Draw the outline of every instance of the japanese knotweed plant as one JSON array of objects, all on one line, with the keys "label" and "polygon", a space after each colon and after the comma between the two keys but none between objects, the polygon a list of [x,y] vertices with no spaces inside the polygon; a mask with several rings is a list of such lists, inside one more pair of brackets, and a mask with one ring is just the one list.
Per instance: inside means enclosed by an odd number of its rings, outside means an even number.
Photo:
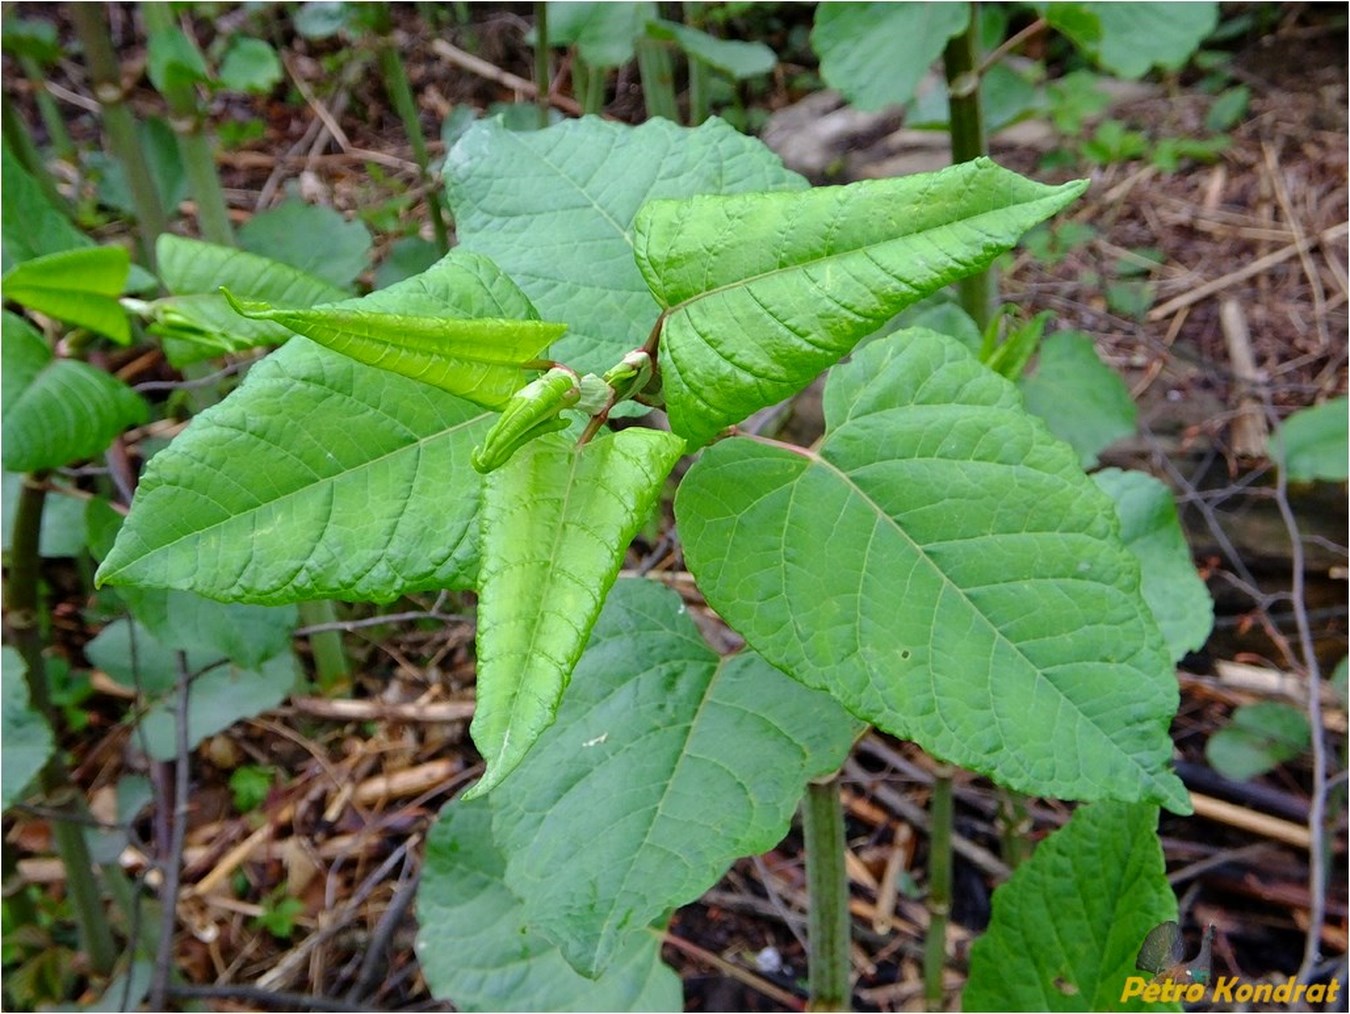
[{"label": "japanese knotweed plant", "polygon": [[[477,590],[478,707],[471,730],[487,771],[432,831],[419,903],[422,960],[431,986],[463,1009],[665,1008],[679,1006],[678,980],[659,963],[659,928],[673,908],[697,897],[738,857],[771,847],[785,832],[807,781],[833,773],[868,723],[1022,792],[1088,801],[1078,836],[1108,824],[1109,849],[1086,849],[1109,882],[1103,912],[1128,898],[1129,926],[1098,923],[1066,933],[1045,981],[1072,980],[1081,1005],[1151,926],[1171,914],[1153,827],[1158,803],[1185,812],[1188,798],[1169,766],[1175,654],[1154,620],[1112,498],[1081,470],[1078,454],[1024,409],[1019,392],[957,340],[921,327],[872,336],[918,299],[986,265],[1083,191],[1083,182],[1043,186],[982,159],[926,175],[811,190],[760,144],[713,120],[691,131],[657,120],[634,129],[588,117],[524,135],[481,122],[452,149],[445,165],[460,245],[425,273],[363,298],[324,302],[303,278],[249,255],[166,237],[158,256],[172,295],[150,309],[171,335],[231,347],[289,340],[151,461],[100,581],[191,589],[216,598],[271,604],[321,596],[386,601],[409,591],[449,588]],[[695,456],[673,502],[685,558],[705,600],[748,642],[745,651],[722,658],[704,643],[676,593],[648,579],[616,579],[629,543],[655,507],[677,462]],[[826,369],[826,436],[805,449],[734,430],[749,415],[792,395]],[[660,406],[669,426],[605,425]],[[1016,911],[985,953],[1015,946]]]}]

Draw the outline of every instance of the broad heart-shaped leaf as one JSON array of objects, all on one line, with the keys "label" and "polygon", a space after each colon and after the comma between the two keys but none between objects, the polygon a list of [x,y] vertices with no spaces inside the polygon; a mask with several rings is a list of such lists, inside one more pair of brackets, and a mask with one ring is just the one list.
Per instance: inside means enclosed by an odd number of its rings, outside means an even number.
[{"label": "broad heart-shaped leaf", "polygon": [[579,56],[593,68],[613,68],[628,63],[635,56],[635,41],[642,33],[644,26],[657,17],[656,4],[648,2],[567,2],[551,2],[548,12],[548,41],[551,46],[575,45]]},{"label": "broad heart-shaped leaf", "polygon": [[472,255],[453,252],[426,272],[363,298],[297,309],[273,308],[261,301],[241,301],[225,293],[235,311],[251,319],[273,321],[360,362],[426,383],[489,408],[499,408],[532,377],[534,369],[527,365],[564,332],[565,326],[532,319],[485,319],[418,312],[408,295],[423,292],[429,276],[464,272],[467,263],[483,260]]},{"label": "broad heart-shaped leaf", "polygon": [[888,105],[906,103],[913,97],[918,83],[941,55],[948,40],[964,30],[969,22],[970,5],[966,3],[871,3],[845,2],[819,5],[811,35],[811,44],[820,59],[820,73],[829,86],[840,91],[852,105],[864,110],[878,110]]},{"label": "broad heart-shaped leaf", "polygon": [[360,364],[297,337],[253,368],[243,384],[222,402],[199,414],[171,445],[151,459],[114,548],[97,573],[98,582],[184,589],[221,600],[276,604],[314,598],[388,601],[408,591],[471,586],[476,566],[476,522],[481,484],[468,459],[492,422],[493,414],[424,384]]},{"label": "broad heart-shaped leaf", "polygon": [[119,246],[82,247],[46,254],[26,261],[9,271],[3,278],[4,297],[27,307],[103,334],[122,345],[130,342],[130,329],[126,314],[118,299],[126,285],[130,268],[130,257],[126,249]]},{"label": "broad heart-shaped leaf", "polygon": [[1177,904],[1165,874],[1164,860],[1157,835],[1157,809],[1149,805],[1100,802],[1078,808],[1067,826],[1051,835],[994,895],[990,929],[973,945],[962,1005],[965,1011],[1078,1011],[1178,1009],[1121,999],[1128,977],[1141,975],[1134,963],[1147,933],[1157,924],[1176,917]]},{"label": "broad heart-shaped leaf", "polygon": [[6,646],[0,649],[0,726],[3,732],[4,762],[0,767],[0,810],[6,810],[22,797],[24,791],[53,753],[55,745],[51,730],[42,714],[31,705],[25,673],[26,667],[22,657],[16,649]]},{"label": "broad heart-shaped leaf", "polygon": [[568,966],[555,946],[533,926],[521,902],[504,881],[507,859],[492,836],[492,799],[452,802],[442,811],[428,838],[417,898],[417,957],[432,993],[464,1011],[679,1011],[683,1005],[679,978],[659,960],[660,931],[639,926],[625,936],[615,959],[601,976],[587,979]]},{"label": "broad heart-shaped leaf", "polygon": [[684,441],[670,433],[643,428],[630,428],[601,436],[580,447],[561,433],[532,440],[487,477],[481,524],[482,563],[479,580],[477,705],[470,732],[488,767],[485,776],[468,794],[469,799],[490,791],[518,765],[543,730],[553,722],[560,700],[632,538],[648,516],[666,478],[684,450]]},{"label": "broad heart-shaped leaf", "polygon": [[706,451],[679,488],[676,511],[688,564],[709,603],[769,661],[810,686],[827,690],[858,717],[1023,792],[1068,798],[1158,801],[1187,812],[1186,791],[1169,769],[1168,724],[1177,707],[1178,690],[1165,646],[1141,594],[1138,564],[1121,543],[1113,505],[1078,468],[1074,453],[1022,409],[1015,388],[979,364],[956,340],[915,328],[868,346],[832,373],[825,395],[827,437],[817,454],[746,438],[723,441]]},{"label": "broad heart-shaped leaf", "polygon": [[681,201],[654,201],[642,208],[635,225],[635,252],[639,267],[665,313],[659,356],[664,396],[672,428],[695,446],[756,410],[794,393],[902,309],[945,284],[986,267],[1029,227],[1057,212],[1085,189],[1085,180],[1051,188],[1024,178],[982,158],[937,172],[795,193],[700,197]]},{"label": "broad heart-shaped leaf", "polygon": [[1141,77],[1154,66],[1175,70],[1184,66],[1194,52],[1218,24],[1219,4],[1211,2],[1179,3],[1109,3],[1089,2],[1081,5],[1097,17],[1100,29],[1100,43],[1090,53],[1102,67],[1127,78]]},{"label": "broad heart-shaped leaf", "polygon": [[97,455],[126,427],[146,421],[147,404],[120,380],[84,362],[56,358],[42,336],[23,318],[4,310],[0,356],[3,360],[3,463],[6,471],[25,472],[59,467]]},{"label": "broad heart-shaped leaf", "polygon": [[367,256],[371,246],[370,233],[360,219],[347,219],[331,207],[307,204],[298,199],[288,199],[277,207],[253,216],[237,233],[240,246],[252,253],[281,261],[338,287],[349,287],[357,276],[369,266]]},{"label": "broad heart-shaped leaf", "polygon": [[201,359],[260,345],[280,344],[294,333],[279,323],[246,319],[233,311],[219,290],[223,286],[240,297],[293,307],[305,307],[344,299],[347,293],[322,280],[280,262],[248,252],[165,233],[158,238],[156,246],[158,270],[165,286],[172,295],[152,304],[157,323],[153,330],[164,337],[166,354],[175,366],[182,366]]},{"label": "broad heart-shaped leaf", "polygon": [[631,227],[640,206],[651,198],[803,188],[807,182],[787,170],[767,147],[715,118],[689,130],[657,117],[635,128],[587,116],[538,131],[512,132],[493,119],[472,126],[448,154],[445,170],[460,245],[489,256],[519,284],[545,318],[565,322],[570,330],[550,354],[580,372],[604,373],[628,351],[643,344],[660,311],[633,263]]},{"label": "broad heart-shaped leaf", "polygon": [[1042,343],[1034,373],[1019,381],[1027,409],[1043,418],[1052,433],[1069,443],[1078,451],[1080,462],[1086,467],[1095,463],[1100,452],[1112,443],[1135,432],[1137,409],[1121,377],[1098,357],[1091,337],[1077,330],[1054,333]]},{"label": "broad heart-shaped leaf", "polygon": [[1092,479],[1114,501],[1121,526],[1121,539],[1141,563],[1142,593],[1162,633],[1173,661],[1204,646],[1213,625],[1214,610],[1212,598],[1197,572],[1178,519],[1174,498],[1167,485],[1142,472],[1106,469],[1094,474]]},{"label": "broad heart-shaped leaf", "polygon": [[631,932],[710,888],[736,858],[771,848],[786,832],[807,780],[833,771],[843,762],[861,726],[828,696],[795,683],[751,651],[722,660],[704,642],[675,592],[647,580],[621,580],[613,588],[554,723],[515,773],[492,796],[497,837],[508,858],[507,881],[523,900],[530,922],[558,942],[566,959],[586,975],[606,970]]},{"label": "broad heart-shaped leaf", "polygon": [[1350,472],[1346,459],[1350,452],[1350,420],[1347,415],[1350,403],[1344,396],[1296,412],[1287,418],[1277,431],[1271,447],[1274,455],[1283,465],[1291,481],[1310,481],[1316,479],[1345,482]]},{"label": "broad heart-shaped leaf", "polygon": [[1301,709],[1273,701],[1264,701],[1238,707],[1232,714],[1230,723],[1216,731],[1206,742],[1205,755],[1212,768],[1226,778],[1241,781],[1256,777],[1297,756],[1308,748],[1310,739],[1308,719]]}]

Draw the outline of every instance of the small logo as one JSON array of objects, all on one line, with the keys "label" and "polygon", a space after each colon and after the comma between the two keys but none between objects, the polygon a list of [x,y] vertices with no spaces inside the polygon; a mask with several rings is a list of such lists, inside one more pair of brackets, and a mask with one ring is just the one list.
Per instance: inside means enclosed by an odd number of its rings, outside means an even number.
[{"label": "small logo", "polygon": [[1189,962],[1184,960],[1184,944],[1178,923],[1169,920],[1154,927],[1146,936],[1136,959],[1136,968],[1153,974],[1152,983],[1173,983],[1183,985],[1194,983],[1205,984],[1210,980],[1212,959],[1212,942],[1215,932],[1213,923],[1206,929],[1198,955]]}]

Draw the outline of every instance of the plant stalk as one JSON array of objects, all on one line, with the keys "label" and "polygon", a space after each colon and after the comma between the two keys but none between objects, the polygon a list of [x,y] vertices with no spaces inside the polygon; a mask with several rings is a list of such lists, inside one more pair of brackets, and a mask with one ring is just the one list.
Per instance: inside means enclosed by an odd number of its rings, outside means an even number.
[{"label": "plant stalk", "polygon": [[[204,118],[199,102],[195,84],[186,80],[178,80],[165,86],[164,95],[191,191],[196,202],[198,225],[203,238],[218,245],[234,246],[234,237],[210,142],[204,131]],[[142,3],[140,8],[147,33],[182,32],[174,21],[168,4]]]},{"label": "plant stalk", "polygon": [[[314,659],[318,685],[322,693],[329,696],[342,692],[350,688],[351,672],[340,631],[336,629],[327,629],[310,634],[310,644]],[[302,626],[333,626],[338,620],[334,603],[329,600],[299,602],[298,610]]]},{"label": "plant stalk", "polygon": [[946,955],[946,933],[951,907],[953,805],[952,766],[941,764],[934,772],[931,812],[928,907],[930,915],[924,950],[924,979],[925,999],[929,1010],[941,1010],[944,1001],[943,974]]},{"label": "plant stalk", "polygon": [[[54,844],[65,870],[67,888],[81,943],[93,969],[102,975],[110,972],[116,960],[115,942],[104,909],[88,846],[78,819],[83,815],[80,797],[58,752],[50,759],[39,774],[39,785],[50,807],[67,818],[56,817],[52,825]],[[35,481],[25,481],[19,496],[11,539],[9,573],[4,592],[5,618],[15,647],[25,661],[31,701],[55,733],[57,727],[55,709],[46,677],[39,624],[39,541],[46,490]]]},{"label": "plant stalk", "polygon": [[27,55],[21,55],[18,60],[24,72],[34,86],[34,95],[42,122],[50,140],[52,152],[60,160],[73,162],[75,159],[75,148],[55,100],[45,85],[46,74],[35,58]]},{"label": "plant stalk", "polygon": [[[949,122],[953,164],[960,164],[988,153],[980,91],[980,79],[976,71],[979,64],[979,16],[978,3],[972,3],[969,24],[965,31],[949,40],[944,51],[944,70],[948,86]],[[993,317],[996,288],[995,272],[991,269],[962,279],[958,284],[961,307],[973,318],[982,334]]]},{"label": "plant stalk", "polygon": [[108,32],[103,5],[76,3],[67,7],[81,45],[96,97],[101,105],[109,149],[123,167],[137,213],[137,228],[143,262],[154,269],[156,239],[167,229],[167,217],[140,144],[134,119],[125,102],[125,94],[120,81],[120,70]]},{"label": "plant stalk", "polygon": [[802,821],[809,900],[809,920],[808,931],[810,992],[809,1011],[847,1011],[851,1009],[849,938],[848,885],[844,859],[845,835],[843,812],[839,788],[838,773],[826,779],[808,782],[802,806]]},{"label": "plant stalk", "polygon": [[[415,99],[413,95],[404,64],[392,33],[382,26],[378,52],[378,60],[386,91],[399,115],[419,169],[422,183],[430,182],[428,152]],[[449,251],[449,240],[439,187],[427,187],[427,200],[437,247],[443,254]],[[388,22],[387,9],[382,9],[384,23]]]},{"label": "plant stalk", "polygon": [[672,59],[666,46],[658,40],[644,36],[637,41],[636,48],[644,101],[648,118],[663,117],[675,123],[679,122],[678,109],[674,88],[674,75]]}]

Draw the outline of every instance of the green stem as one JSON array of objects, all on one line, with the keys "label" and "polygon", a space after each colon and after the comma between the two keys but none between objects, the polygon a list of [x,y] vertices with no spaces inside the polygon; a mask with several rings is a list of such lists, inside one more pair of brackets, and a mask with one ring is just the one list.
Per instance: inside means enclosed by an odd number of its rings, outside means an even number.
[{"label": "green stem", "polygon": [[[191,191],[196,202],[198,224],[202,237],[210,242],[225,246],[234,246],[234,236],[210,141],[204,132],[204,115],[199,103],[195,84],[187,80],[177,80],[165,86],[164,95]],[[182,32],[175,23],[169,5],[157,3],[142,3],[140,7],[147,33]]]},{"label": "green stem", "polygon": [[535,20],[535,79],[540,129],[547,128],[550,119],[549,96],[551,85],[547,15],[547,3],[540,0],[534,4]]},{"label": "green stem", "polygon": [[811,1010],[846,1011],[851,1009],[849,938],[848,885],[844,859],[845,833],[838,774],[827,779],[808,782],[802,806],[802,821],[809,901],[808,936]]},{"label": "green stem", "polygon": [[[980,80],[976,71],[979,61],[979,12],[977,3],[972,3],[969,24],[965,31],[949,40],[944,52],[944,67],[949,96],[949,122],[953,163],[958,164],[988,153],[980,91]],[[958,284],[961,304],[983,333],[993,316],[996,287],[995,273],[991,270],[962,279]]]},{"label": "green stem", "polygon": [[123,167],[137,213],[137,226],[143,261],[153,269],[155,262],[155,241],[167,229],[167,217],[140,145],[134,119],[125,102],[125,94],[121,86],[119,66],[109,37],[103,4],[72,3],[66,6],[81,44],[96,97],[101,105],[110,151]]},{"label": "green stem", "polygon": [[1028,816],[1025,797],[1019,793],[1000,787],[998,816],[1003,859],[1010,868],[1016,870],[1030,855],[1028,835],[1031,827],[1031,822]]},{"label": "green stem", "polygon": [[924,986],[927,1006],[933,1010],[941,1009],[944,997],[943,974],[946,955],[946,934],[951,904],[953,807],[952,778],[954,769],[947,765],[939,765],[934,773],[930,837],[928,906],[930,916],[924,951]]},{"label": "green stem", "polygon": [[74,161],[75,149],[55,100],[45,86],[46,74],[33,56],[21,55],[19,60],[25,74],[34,85],[34,94],[41,119],[49,137],[53,154],[58,158],[67,161]]},{"label": "green stem", "polygon": [[[403,125],[424,183],[430,182],[429,157],[417,107],[401,55],[392,34],[383,34],[378,49],[378,60],[386,91],[391,99]],[[449,237],[442,210],[442,202],[437,188],[428,187],[428,204],[437,245],[442,254],[449,251]]]},{"label": "green stem", "polygon": [[[39,774],[39,785],[50,807],[67,818],[56,817],[52,827],[55,848],[65,870],[67,891],[83,948],[94,970],[102,975],[111,971],[116,959],[115,943],[104,909],[88,846],[78,819],[84,815],[81,799],[58,752],[50,759]],[[9,573],[4,592],[5,615],[15,648],[24,659],[32,704],[56,732],[55,709],[46,677],[39,622],[39,540],[46,489],[34,481],[25,481],[19,496],[11,539]]]},{"label": "green stem", "polygon": [[678,108],[675,95],[673,63],[667,47],[659,40],[643,37],[637,41],[636,47],[644,101],[648,118],[662,117],[678,124]]},{"label": "green stem", "polygon": [[575,54],[572,65],[573,83],[582,104],[583,114],[595,115],[600,113],[604,103],[606,72],[604,67],[591,67],[579,54]]},{"label": "green stem", "polygon": [[[325,630],[310,635],[311,649],[314,657],[318,685],[324,694],[333,695],[349,688],[351,681],[350,665],[338,630]],[[306,626],[331,624],[337,621],[335,606],[331,600],[301,602],[298,607],[300,622]]]},{"label": "green stem", "polygon": [[42,157],[25,124],[14,107],[14,102],[0,103],[0,123],[2,127],[4,140],[11,152],[34,179],[51,205],[69,217],[69,207],[58,191],[51,175],[44,163]]}]

